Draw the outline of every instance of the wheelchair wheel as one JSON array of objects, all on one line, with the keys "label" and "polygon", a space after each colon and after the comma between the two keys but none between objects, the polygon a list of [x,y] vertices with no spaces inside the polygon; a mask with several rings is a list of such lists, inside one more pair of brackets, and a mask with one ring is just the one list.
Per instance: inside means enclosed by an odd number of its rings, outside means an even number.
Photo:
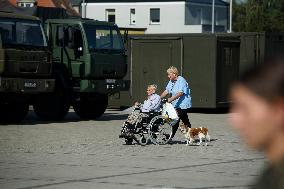
[{"label": "wheelchair wheel", "polygon": [[158,115],[160,116],[156,116],[150,121],[149,128],[148,132],[150,140],[155,144],[166,144],[169,142],[172,131],[172,126],[162,117],[164,116]]},{"label": "wheelchair wheel", "polygon": [[136,144],[142,145],[140,146],[144,146],[148,144],[149,139],[148,134],[138,133],[136,134],[134,134],[133,137],[134,141],[138,143]]},{"label": "wheelchair wheel", "polygon": [[143,146],[147,145],[148,143],[148,138],[143,135],[139,138],[139,144]]}]

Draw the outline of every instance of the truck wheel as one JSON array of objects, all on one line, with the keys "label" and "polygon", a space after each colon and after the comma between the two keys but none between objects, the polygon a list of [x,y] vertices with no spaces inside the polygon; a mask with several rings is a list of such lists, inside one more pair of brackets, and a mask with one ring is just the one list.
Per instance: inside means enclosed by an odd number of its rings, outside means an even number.
[{"label": "truck wheel", "polygon": [[4,103],[1,103],[0,106],[0,122],[3,123],[17,123],[22,121],[25,117],[26,116],[29,109],[29,106],[27,102],[23,101],[23,102]]},{"label": "truck wheel", "polygon": [[13,119],[15,122],[19,122],[23,120],[26,116],[29,110],[29,104],[25,102],[21,102],[21,103],[14,104],[14,108],[12,110],[12,114],[14,114]]},{"label": "truck wheel", "polygon": [[91,96],[85,97],[81,97],[79,101],[75,102],[73,106],[75,111],[80,118],[89,120],[91,119],[95,119],[101,116],[105,111],[107,107],[108,103],[108,96],[106,95],[97,95],[90,97]]},{"label": "truck wheel", "polygon": [[61,120],[65,117],[69,110],[70,105],[70,101],[68,97],[65,95],[61,95],[57,93],[53,94],[47,94],[39,96],[35,99],[35,101],[33,105],[34,111],[39,118],[43,120],[48,120],[52,121],[53,120],[57,120],[55,121]]}]

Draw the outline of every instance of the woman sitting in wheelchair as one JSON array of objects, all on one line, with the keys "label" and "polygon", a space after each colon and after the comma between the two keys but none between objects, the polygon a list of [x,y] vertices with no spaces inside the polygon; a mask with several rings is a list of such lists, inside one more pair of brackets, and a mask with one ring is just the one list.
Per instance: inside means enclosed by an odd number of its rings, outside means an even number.
[{"label": "woman sitting in wheelchair", "polygon": [[[122,127],[121,134],[118,136],[125,139],[126,144],[132,144],[133,140],[142,145],[146,145],[149,138],[153,143],[158,144],[162,144],[167,142],[171,133],[163,132],[163,130],[159,129],[161,125],[164,125],[164,116],[161,115],[161,100],[160,96],[155,93],[157,89],[157,85],[151,84],[153,85],[148,85],[147,90],[147,97],[143,104],[136,102],[135,105],[134,111],[129,115],[127,119],[124,123]],[[162,135],[161,142],[157,141],[158,135]]]},{"label": "woman sitting in wheelchair", "polygon": [[153,84],[152,85],[148,85],[147,90],[147,98],[141,106],[141,104],[137,102],[135,103],[135,107],[140,107],[141,112],[147,113],[150,112],[156,112],[160,111],[160,107],[161,101],[160,96],[155,93],[157,89],[157,85]]},{"label": "woman sitting in wheelchair", "polygon": [[140,102],[135,102],[134,107],[134,111],[129,115],[127,119],[124,123],[121,133],[119,137],[121,138],[125,138],[129,137],[133,134],[135,129],[137,129],[137,127],[142,127],[142,122],[143,118],[144,120],[148,118],[150,114],[151,113],[155,113],[160,112],[161,101],[160,97],[157,93],[156,95],[157,85],[153,84],[149,85],[148,85],[146,93],[147,93],[147,97],[143,104],[139,103]]}]

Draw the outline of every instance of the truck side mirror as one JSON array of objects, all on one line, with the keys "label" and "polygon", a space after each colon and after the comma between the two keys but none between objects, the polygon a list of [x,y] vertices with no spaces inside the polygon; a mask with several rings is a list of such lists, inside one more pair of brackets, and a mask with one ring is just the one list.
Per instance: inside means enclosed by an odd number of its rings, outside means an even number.
[{"label": "truck side mirror", "polygon": [[0,48],[2,48],[2,28],[0,28]]},{"label": "truck side mirror", "polygon": [[124,31],[124,36],[123,40],[125,44],[127,43],[128,39],[128,30],[126,28]]},{"label": "truck side mirror", "polygon": [[66,34],[65,38],[66,40],[66,44],[69,48],[73,49],[74,47],[74,29],[72,27],[68,27],[66,30],[65,34]]},{"label": "truck side mirror", "polygon": [[64,27],[61,26],[57,28],[57,37],[56,44],[59,46],[64,46],[64,37],[65,39],[64,35],[65,37],[64,32]]}]

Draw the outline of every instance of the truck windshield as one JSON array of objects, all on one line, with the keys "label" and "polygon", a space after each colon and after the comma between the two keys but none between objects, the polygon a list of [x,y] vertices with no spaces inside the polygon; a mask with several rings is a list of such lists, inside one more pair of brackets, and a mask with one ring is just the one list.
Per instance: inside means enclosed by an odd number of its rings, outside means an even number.
[{"label": "truck windshield", "polygon": [[90,50],[98,50],[96,51],[103,50],[110,50],[123,51],[124,49],[123,42],[120,34],[117,27],[111,26],[105,26],[89,25],[85,24],[84,27],[86,34],[88,42],[88,46]]},{"label": "truck windshield", "polygon": [[2,43],[4,46],[11,45],[24,45],[42,47],[48,46],[47,45],[42,27],[40,23],[41,22],[35,21],[15,20],[9,19],[0,19],[0,31]]}]

